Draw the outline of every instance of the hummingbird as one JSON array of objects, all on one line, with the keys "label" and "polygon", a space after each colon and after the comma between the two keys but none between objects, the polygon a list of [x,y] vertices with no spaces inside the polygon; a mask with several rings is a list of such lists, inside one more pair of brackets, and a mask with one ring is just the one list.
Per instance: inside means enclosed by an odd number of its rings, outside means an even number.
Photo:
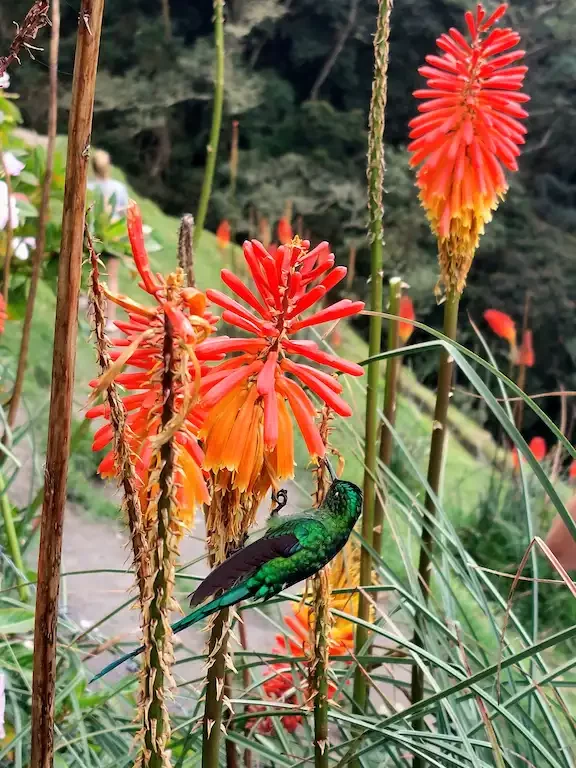
[{"label": "hummingbird", "polygon": [[[256,540],[237,550],[210,573],[190,596],[190,607],[196,609],[171,625],[174,635],[219,611],[247,599],[265,601],[291,586],[312,576],[329,563],[345,545],[362,511],[363,494],[360,488],[353,483],[338,479],[328,461],[324,460],[332,481],[321,506],[293,515],[277,516],[278,508],[273,511],[264,534]],[[110,663],[90,681],[96,681],[126,661],[137,656],[145,650],[143,645]],[[286,505],[286,492],[280,491],[278,495],[284,494],[279,507]],[[218,597],[205,601],[218,592]]]}]

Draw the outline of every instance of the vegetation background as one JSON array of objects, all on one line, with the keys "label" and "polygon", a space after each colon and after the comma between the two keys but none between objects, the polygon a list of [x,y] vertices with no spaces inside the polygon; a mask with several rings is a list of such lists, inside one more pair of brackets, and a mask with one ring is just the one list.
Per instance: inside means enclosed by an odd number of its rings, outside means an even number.
[{"label": "vegetation background", "polygon": [[[292,200],[294,216],[301,215],[314,240],[328,238],[342,264],[346,262],[349,245],[357,245],[357,287],[361,293],[369,272],[369,255],[364,238],[366,219],[365,190],[366,125],[372,74],[372,37],[376,0],[231,0],[227,3],[225,115],[214,197],[207,224],[214,231],[221,218],[234,220],[239,240],[248,233],[251,207],[274,222],[280,218],[287,200]],[[576,388],[576,272],[572,262],[576,240],[575,187],[576,156],[572,149],[575,132],[576,4],[573,0],[516,0],[507,19],[521,34],[529,68],[525,88],[531,97],[527,143],[508,198],[482,242],[463,301],[463,309],[479,320],[486,307],[502,308],[520,322],[527,292],[532,296],[532,322],[535,332],[536,364],[529,374],[527,392]],[[96,102],[94,143],[112,151],[136,189],[153,198],[167,212],[177,216],[194,206],[200,191],[213,97],[212,3],[207,0],[110,0],[106,5]],[[435,244],[422,214],[406,154],[407,124],[416,109],[410,92],[419,85],[417,71],[441,30],[458,25],[468,4],[462,0],[406,0],[398,5],[392,27],[386,131],[387,172],[386,219],[386,274],[400,273],[410,283],[419,318],[434,324],[440,317],[431,295],[437,277]],[[36,63],[13,70],[13,81],[27,125],[44,131],[47,105],[46,52],[35,52]],[[77,16],[75,3],[63,3],[59,127],[65,131]],[[229,200],[227,159],[233,118],[240,121],[240,159],[235,203]],[[14,0],[0,9],[0,43],[5,47],[11,39],[14,21],[27,11],[27,0]],[[558,421],[557,400],[551,399],[543,406]],[[421,362],[420,375],[431,383],[431,371]],[[526,430],[540,429],[528,415]]]}]

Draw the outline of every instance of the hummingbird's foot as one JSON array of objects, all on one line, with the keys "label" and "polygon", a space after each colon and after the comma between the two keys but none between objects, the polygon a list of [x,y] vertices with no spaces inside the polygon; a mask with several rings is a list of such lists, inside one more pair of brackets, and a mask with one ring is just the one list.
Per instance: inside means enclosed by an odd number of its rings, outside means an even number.
[{"label": "hummingbird's foot", "polygon": [[243,549],[249,536],[247,532],[245,532],[237,546],[231,548],[227,551],[226,555],[226,559],[230,558],[242,549]]},{"label": "hummingbird's foot", "polygon": [[276,517],[281,510],[285,507],[288,501],[288,493],[286,489],[281,489],[276,493],[272,490],[272,501],[277,505],[271,510],[270,517]]}]

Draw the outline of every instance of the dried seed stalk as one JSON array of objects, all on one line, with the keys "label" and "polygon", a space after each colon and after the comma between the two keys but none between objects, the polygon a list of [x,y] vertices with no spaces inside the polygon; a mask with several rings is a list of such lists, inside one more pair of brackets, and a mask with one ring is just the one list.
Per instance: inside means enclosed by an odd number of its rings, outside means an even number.
[{"label": "dried seed stalk", "polygon": [[[309,696],[314,702],[314,747],[316,768],[327,768],[329,761],[327,749],[328,745],[328,681],[329,659],[329,636],[331,625],[330,602],[330,566],[326,566],[314,576],[312,585],[313,599],[313,621],[311,643],[311,658],[308,671],[308,682]],[[323,503],[328,487],[327,477],[322,466],[316,472],[316,482],[315,503],[317,507]],[[329,444],[331,412],[328,407],[323,407],[320,433],[325,446]]]},{"label": "dried seed stalk", "polygon": [[193,244],[195,223],[192,214],[186,214],[182,217],[179,231],[178,248],[178,265],[183,271],[186,277],[186,285],[189,287],[195,287],[194,259]]},{"label": "dried seed stalk", "polygon": [[20,62],[19,56],[22,48],[26,49],[32,58],[34,58],[31,51],[35,49],[31,41],[36,39],[37,34],[40,29],[49,23],[48,13],[49,9],[49,0],[36,0],[27,13],[21,25],[16,24],[17,32],[10,47],[9,55],[0,57],[0,78],[14,61]]},{"label": "dried seed stalk", "polygon": [[[133,561],[141,606],[150,599],[149,582],[150,566],[147,540],[145,535],[132,453],[127,438],[126,414],[125,407],[120,397],[115,383],[111,380],[106,389],[106,398],[110,412],[110,421],[114,434],[114,449],[116,460],[117,477],[123,488],[123,506],[127,515],[133,554]],[[93,332],[95,337],[98,362],[102,376],[113,366],[109,351],[109,344],[105,331],[106,321],[105,298],[99,278],[99,263],[88,228],[85,232],[91,268],[90,275],[90,291],[89,296],[93,321]]]},{"label": "dried seed stalk", "polygon": [[[176,502],[174,477],[175,459],[174,440],[172,436],[161,444],[153,456],[147,491],[148,504],[144,515],[151,567],[149,579],[151,599],[143,608],[143,621],[145,654],[141,680],[139,710],[143,725],[141,732],[142,744],[135,768],[168,768],[171,764],[167,749],[170,733],[170,720],[166,703],[167,693],[175,685],[170,671],[174,661],[170,612],[179,608],[174,599],[175,567],[178,555],[178,527],[172,517]],[[162,432],[173,419],[176,378],[175,371],[177,364],[174,339],[170,322],[165,317],[163,355],[163,365],[160,371],[163,397]]]}]

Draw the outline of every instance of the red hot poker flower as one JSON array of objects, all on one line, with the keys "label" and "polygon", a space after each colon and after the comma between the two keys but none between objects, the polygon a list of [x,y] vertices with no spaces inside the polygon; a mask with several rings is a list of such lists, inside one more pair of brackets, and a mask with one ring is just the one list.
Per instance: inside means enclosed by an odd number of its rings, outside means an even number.
[{"label": "red hot poker flower", "polygon": [[541,437],[534,437],[529,444],[530,449],[537,461],[541,462],[545,459],[547,452],[547,446],[545,440]]},{"label": "red hot poker flower", "polygon": [[573,460],[570,465],[569,472],[569,478],[572,482],[576,480],[576,460]]},{"label": "red hot poker flower", "polygon": [[219,225],[216,231],[216,235],[218,247],[222,250],[225,250],[228,246],[230,242],[231,234],[231,230],[229,222],[226,220],[222,220]]},{"label": "red hot poker flower", "polygon": [[346,267],[334,267],[334,257],[325,241],[311,251],[309,242],[295,238],[291,245],[279,246],[274,257],[256,240],[244,243],[244,255],[257,291],[253,293],[236,275],[225,269],[221,272],[223,281],[249,308],[217,290],[206,291],[210,300],[224,309],[222,319],[251,334],[253,338],[222,338],[206,341],[198,351],[199,357],[211,360],[210,354],[241,353],[213,368],[202,382],[202,408],[209,413],[201,432],[206,444],[206,468],[214,471],[224,468],[236,473],[234,482],[240,490],[246,490],[265,463],[273,462],[273,475],[280,479],[293,475],[293,442],[290,409],[313,458],[324,456],[325,448],[315,421],[316,409],[301,385],[306,387],[337,414],[345,417],[351,415],[351,409],[341,397],[342,384],[323,370],[292,360],[297,356],[344,373],[359,376],[364,372],[359,365],[322,351],[314,341],[294,340],[294,335],[302,329],[357,314],[365,303],[345,299],[303,317],[325,294],[346,276]]},{"label": "red hot poker flower", "polygon": [[535,363],[535,357],[533,345],[533,335],[531,330],[526,330],[523,335],[522,342],[518,355],[518,365],[529,367],[533,367]]},{"label": "red hot poker flower", "polygon": [[277,233],[278,239],[281,245],[287,245],[291,243],[293,238],[293,233],[292,228],[289,221],[286,217],[282,217],[278,222]]},{"label": "red hot poker flower", "polygon": [[506,340],[514,348],[516,344],[516,326],[514,320],[507,314],[499,310],[489,309],[484,312],[484,318],[494,333],[498,336]]},{"label": "red hot poker flower", "polygon": [[447,288],[461,293],[480,235],[508,188],[502,166],[511,171],[517,170],[517,160],[526,130],[520,121],[528,115],[521,105],[530,98],[520,91],[528,67],[518,64],[525,52],[511,50],[520,42],[520,36],[510,28],[493,28],[506,11],[507,5],[501,5],[487,19],[483,5],[477,4],[476,13],[465,13],[470,40],[453,28],[439,37],[436,43],[443,53],[426,57],[427,64],[418,70],[427,80],[427,88],[415,91],[414,95],[423,101],[418,110],[421,114],[410,122],[412,142],[409,146],[412,167],[420,166],[417,176],[420,197],[440,246],[441,277]]},{"label": "red hot poker flower", "polygon": [[[142,280],[141,287],[155,299],[157,307],[144,306],[124,296],[107,293],[108,299],[125,309],[129,320],[115,322],[125,337],[113,338],[110,355],[117,369],[92,382],[91,386],[101,388],[112,379],[129,391],[123,398],[126,411],[127,440],[136,458],[135,468],[143,493],[148,485],[155,438],[160,430],[163,401],[162,385],[158,373],[162,368],[163,345],[166,319],[170,322],[173,334],[181,342],[174,354],[178,359],[175,372],[176,388],[174,409],[178,414],[183,410],[191,390],[198,389],[203,367],[189,361],[186,382],[181,379],[181,357],[186,349],[194,351],[212,331],[216,318],[206,311],[206,297],[199,290],[184,287],[181,270],[165,279],[152,273],[145,249],[140,211],[134,202],[130,201],[127,213],[128,231],[136,267]],[[190,409],[175,434],[175,479],[177,487],[178,517],[186,526],[192,522],[195,507],[210,500],[201,468],[204,457],[196,438],[201,416]],[[93,450],[103,450],[113,441],[113,427],[107,423],[94,434]],[[113,477],[115,473],[115,456],[112,447],[99,465],[101,477]],[[111,418],[108,404],[91,407],[86,414],[87,418]],[[136,370],[132,372],[121,372],[125,363]]]},{"label": "red hot poker flower", "polygon": [[[530,450],[538,462],[542,462],[546,458],[547,450],[547,446],[544,438],[536,436],[529,443]],[[517,448],[515,446],[512,450],[512,463],[514,468],[518,469],[519,465],[519,461]],[[524,461],[523,456],[521,461]]]},{"label": "red hot poker flower", "polygon": [[[408,320],[415,320],[415,313],[412,300],[408,295],[403,295],[400,300],[399,316]],[[401,342],[405,345],[410,338],[414,330],[414,326],[410,323],[406,322],[399,322],[399,337]]]}]

